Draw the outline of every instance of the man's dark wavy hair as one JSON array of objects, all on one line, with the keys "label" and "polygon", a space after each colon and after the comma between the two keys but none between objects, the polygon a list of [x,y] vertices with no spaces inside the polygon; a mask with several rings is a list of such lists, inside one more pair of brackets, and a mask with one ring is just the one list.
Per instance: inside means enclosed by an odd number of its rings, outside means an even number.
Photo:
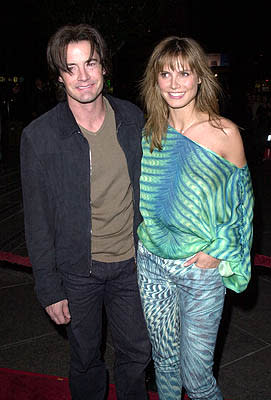
[{"label": "man's dark wavy hair", "polygon": [[53,78],[57,82],[61,72],[69,72],[67,64],[67,46],[71,43],[75,43],[81,41],[88,41],[91,46],[91,50],[90,59],[96,49],[96,51],[100,58],[100,62],[108,78],[111,74],[111,59],[109,55],[107,46],[102,36],[97,29],[87,24],[80,24],[78,25],[66,25],[57,30],[55,34],[49,40],[47,48],[47,62]]}]

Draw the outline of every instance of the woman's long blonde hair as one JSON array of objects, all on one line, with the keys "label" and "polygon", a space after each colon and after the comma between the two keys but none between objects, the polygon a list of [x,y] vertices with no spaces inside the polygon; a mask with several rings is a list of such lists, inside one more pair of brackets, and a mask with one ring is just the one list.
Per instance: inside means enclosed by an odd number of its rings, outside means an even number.
[{"label": "woman's long blonde hair", "polygon": [[182,65],[188,65],[192,71],[196,73],[201,82],[198,89],[195,106],[198,111],[208,113],[210,121],[219,119],[219,96],[222,92],[219,83],[208,65],[207,56],[201,46],[194,40],[190,38],[181,38],[174,35],[163,40],[155,47],[149,60],[142,80],[140,84],[140,91],[147,115],[147,119],[144,131],[144,135],[150,142],[150,147],[151,153],[155,148],[162,150],[162,140],[166,134],[169,115],[169,109],[167,104],[161,95],[157,82],[158,75],[167,64],[173,71],[176,67],[176,63],[181,62]]}]

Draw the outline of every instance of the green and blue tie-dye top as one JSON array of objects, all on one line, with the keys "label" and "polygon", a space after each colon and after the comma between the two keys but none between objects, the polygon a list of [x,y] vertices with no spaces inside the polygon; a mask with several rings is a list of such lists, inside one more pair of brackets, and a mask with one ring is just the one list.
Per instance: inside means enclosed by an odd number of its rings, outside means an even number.
[{"label": "green and blue tie-dye top", "polygon": [[159,152],[156,148],[151,154],[149,144],[144,137],[142,143],[143,149],[142,168],[140,182],[140,210],[144,220],[138,228],[139,238],[147,249],[154,254],[166,259],[183,259],[201,251],[221,260],[219,267],[225,286],[237,292],[245,290],[250,279],[251,272],[250,253],[252,240],[253,193],[249,169],[246,165],[241,169],[209,149],[184,136],[171,127],[168,127],[167,135],[163,142],[163,150]]}]

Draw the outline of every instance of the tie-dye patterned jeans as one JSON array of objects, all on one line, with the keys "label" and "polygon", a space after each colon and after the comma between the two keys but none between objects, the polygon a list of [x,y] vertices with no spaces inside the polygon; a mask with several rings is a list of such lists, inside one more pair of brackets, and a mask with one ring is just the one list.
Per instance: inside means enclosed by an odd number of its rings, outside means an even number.
[{"label": "tie-dye patterned jeans", "polygon": [[193,264],[187,268],[182,266],[187,259],[179,260],[173,260],[163,259],[149,252],[140,242],[137,257],[138,278],[142,304],[152,345],[152,352],[155,368],[156,382],[159,396],[159,400],[180,400],[183,386],[191,400],[224,400],[213,374],[213,358],[217,334],[224,304],[225,288],[217,268],[213,269],[201,269]]}]

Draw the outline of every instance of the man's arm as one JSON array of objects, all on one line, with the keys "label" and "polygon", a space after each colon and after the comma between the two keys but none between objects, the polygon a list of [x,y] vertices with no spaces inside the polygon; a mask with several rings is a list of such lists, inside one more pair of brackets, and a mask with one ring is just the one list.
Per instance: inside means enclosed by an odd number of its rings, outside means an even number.
[{"label": "man's arm", "polygon": [[32,265],[35,282],[35,287],[38,298],[43,307],[57,303],[66,298],[62,285],[62,281],[56,266],[55,253],[55,220],[54,199],[49,187],[46,166],[42,161],[35,150],[30,136],[36,133],[27,128],[23,133],[21,141],[21,177],[23,197],[25,228],[25,233],[29,257]]}]

